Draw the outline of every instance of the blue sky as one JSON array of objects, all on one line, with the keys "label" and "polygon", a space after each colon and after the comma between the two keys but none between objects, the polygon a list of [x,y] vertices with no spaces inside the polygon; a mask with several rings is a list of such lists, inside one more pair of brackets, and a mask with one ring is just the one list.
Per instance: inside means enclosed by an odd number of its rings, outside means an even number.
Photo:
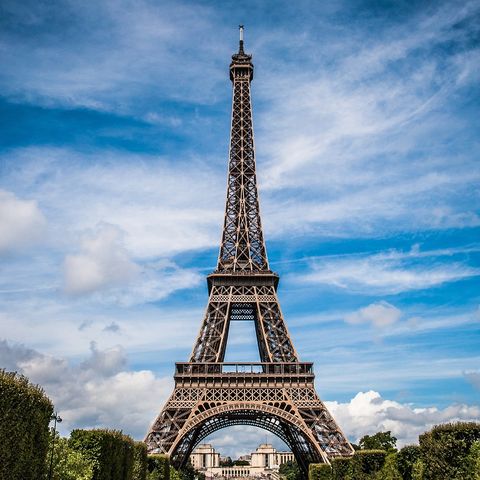
[{"label": "blue sky", "polygon": [[[90,1],[19,2],[4,0],[1,5],[0,140],[0,365],[22,371],[46,388],[65,420],[61,428],[115,426],[141,439],[172,389],[173,362],[187,360],[200,324],[207,299],[205,276],[215,267],[224,208],[231,100],[228,64],[238,42],[238,23],[245,23],[246,50],[254,54],[255,76],[252,86],[257,164],[263,221],[271,267],[282,276],[278,295],[300,359],[315,362],[317,389],[352,441],[379,430],[392,430],[403,443],[414,441],[420,432],[441,421],[480,418],[479,194],[480,2],[246,1],[242,2]],[[242,427],[217,433],[211,440],[223,453],[244,454],[266,438],[257,430]],[[249,324],[234,324],[226,357],[231,361],[256,359],[253,330]]]}]

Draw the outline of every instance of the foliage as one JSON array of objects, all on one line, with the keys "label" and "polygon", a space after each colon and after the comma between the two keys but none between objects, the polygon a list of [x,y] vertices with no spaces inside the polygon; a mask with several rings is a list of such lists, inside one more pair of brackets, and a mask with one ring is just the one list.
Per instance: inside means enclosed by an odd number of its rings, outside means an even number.
[{"label": "foliage", "polygon": [[366,435],[362,437],[359,443],[360,449],[365,450],[384,450],[389,453],[396,451],[396,446],[397,438],[391,435],[391,431],[387,431],[385,432],[378,432],[373,435]]},{"label": "foliage", "polygon": [[332,470],[332,474],[333,480],[351,480],[351,457],[336,457],[331,460]]},{"label": "foliage", "polygon": [[450,480],[464,480],[468,479],[468,463],[467,458],[474,442],[480,440],[480,423],[470,422],[460,422],[440,425],[435,427],[430,431],[423,434],[419,438],[422,455],[422,459],[425,466],[424,477],[425,480],[442,480],[447,478]]},{"label": "foliage", "polygon": [[146,480],[147,470],[147,449],[146,445],[142,442],[134,442],[133,459],[133,463],[132,480]]},{"label": "foliage", "polygon": [[467,466],[466,471],[467,469],[468,480],[480,480],[480,440],[473,443],[467,458]]},{"label": "foliage", "polygon": [[412,480],[423,480],[424,478],[424,474],[425,466],[422,460],[418,459],[414,464],[412,470]]},{"label": "foliage", "polygon": [[397,457],[397,462],[398,468],[403,480],[412,480],[412,474],[413,466],[417,460],[421,459],[421,451],[419,445],[408,445],[399,450]]},{"label": "foliage", "polygon": [[189,460],[186,465],[181,469],[179,471],[180,476],[181,480],[195,480],[197,476],[197,473]]},{"label": "foliage", "polygon": [[224,460],[220,460],[220,466],[225,467],[229,467],[233,466],[233,462],[231,458],[232,457],[228,457]]},{"label": "foliage", "polygon": [[279,473],[284,479],[289,480],[301,480],[302,476],[302,473],[296,461],[290,460],[280,465],[279,469]]},{"label": "foliage", "polygon": [[244,460],[235,460],[233,463],[234,466],[246,466],[250,464],[248,461]]},{"label": "foliage", "polygon": [[90,430],[82,430],[78,429],[72,431],[69,443],[72,448],[82,453],[93,465],[93,480],[131,480],[132,476],[134,455],[134,443],[132,439],[119,431],[98,429]]},{"label": "foliage", "polygon": [[326,464],[310,464],[309,469],[308,480],[332,480],[332,470],[330,466]]},{"label": "foliage", "polygon": [[48,427],[53,410],[53,405],[40,387],[31,384],[27,378],[12,372],[0,371],[0,479],[17,480],[37,480],[44,475],[49,441],[49,431]]},{"label": "foliage", "polygon": [[360,450],[355,452],[354,456],[352,457],[351,470],[352,477],[356,480],[362,480],[373,479],[377,473],[381,470],[385,462],[386,454],[385,450]]},{"label": "foliage", "polygon": [[92,461],[88,459],[79,451],[75,450],[70,447],[68,439],[60,437],[57,432],[52,432],[50,439],[50,449],[53,449],[53,459],[49,454],[47,457],[47,466],[46,471],[49,472],[50,463],[52,460],[52,480],[92,480],[93,476],[93,465]]},{"label": "foliage", "polygon": [[[171,465],[169,469],[170,476],[170,480],[181,480],[179,472],[173,467]],[[150,474],[148,473],[147,472],[147,480],[151,477],[148,476]]]},{"label": "foliage", "polygon": [[383,467],[380,472],[377,476],[378,480],[403,480],[401,475],[398,469],[397,458],[397,453],[391,453],[387,455],[387,456]]},{"label": "foliage", "polygon": [[[161,454],[152,454],[154,455],[149,455],[147,460],[148,468],[147,480],[170,480],[170,472],[171,470],[168,456]],[[181,480],[182,478],[180,472],[177,472]]]}]

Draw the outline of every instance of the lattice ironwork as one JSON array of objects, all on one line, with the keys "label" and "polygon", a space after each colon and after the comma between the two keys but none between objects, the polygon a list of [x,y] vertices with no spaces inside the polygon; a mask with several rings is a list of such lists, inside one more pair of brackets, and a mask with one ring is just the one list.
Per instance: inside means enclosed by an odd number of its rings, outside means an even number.
[{"label": "lattice ironwork", "polygon": [[[188,363],[176,363],[175,389],[147,435],[146,442],[150,453],[168,453],[174,466],[181,467],[186,461],[193,448],[207,436],[219,429],[238,424],[258,426],[272,432],[289,445],[305,476],[310,462],[328,462],[331,457],[352,455],[353,449],[315,391],[312,363],[300,363],[285,323],[277,297],[278,276],[269,269],[260,218],[255,164],[250,85],[253,75],[251,56],[244,53],[241,29],[240,50],[232,56],[230,75],[233,85],[233,99],[229,166],[225,220],[217,268],[208,278],[209,299],[205,315]],[[230,321],[254,321],[261,363],[224,363]]]}]

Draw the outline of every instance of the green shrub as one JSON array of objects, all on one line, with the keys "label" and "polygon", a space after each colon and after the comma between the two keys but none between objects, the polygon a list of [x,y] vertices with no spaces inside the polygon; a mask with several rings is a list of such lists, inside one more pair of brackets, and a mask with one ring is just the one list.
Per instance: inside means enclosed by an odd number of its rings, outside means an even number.
[{"label": "green shrub", "polygon": [[386,453],[384,450],[357,450],[352,458],[352,477],[356,480],[366,480],[375,478],[376,473],[380,471],[385,463]]},{"label": "green shrub", "polygon": [[397,458],[397,453],[391,453],[387,455],[384,465],[381,470],[377,477],[380,480],[403,480],[401,475],[398,469]]},{"label": "green shrub", "polygon": [[466,480],[468,476],[467,458],[474,442],[480,440],[480,423],[470,422],[458,422],[460,423],[438,425],[430,431],[423,434],[419,437],[422,456],[422,460],[425,466],[424,475],[424,480]]},{"label": "green shrub", "polygon": [[[170,467],[169,458],[167,455],[159,454],[153,454],[148,456],[148,474],[147,476],[148,480],[170,480]],[[180,478],[182,476],[179,474]]]},{"label": "green shrub", "polygon": [[133,469],[132,480],[146,480],[147,470],[147,449],[146,445],[142,442],[135,442],[134,447]]},{"label": "green shrub", "polygon": [[333,480],[351,480],[351,457],[337,457],[332,459],[331,463],[332,469],[332,476]]},{"label": "green shrub", "polygon": [[77,429],[72,431],[69,444],[73,449],[82,453],[93,464],[93,480],[131,480],[133,471],[134,449],[134,443],[132,439],[119,431],[98,429],[90,430],[81,430]]},{"label": "green shrub", "polygon": [[480,480],[480,441],[475,441],[472,445],[470,452],[467,458],[467,473],[469,477],[469,480]]},{"label": "green shrub", "polygon": [[423,461],[419,458],[414,464],[412,470],[412,480],[424,480],[424,475],[425,467]]},{"label": "green shrub", "polygon": [[53,410],[53,405],[40,387],[31,384],[26,377],[0,369],[0,479],[17,480],[37,480],[42,477],[45,471],[49,440],[49,431],[48,427]]},{"label": "green shrub", "polygon": [[88,459],[79,451],[72,449],[69,445],[68,439],[59,437],[56,431],[51,437],[50,452],[53,447],[53,458],[49,454],[47,457],[47,471],[49,471],[50,463],[52,460],[52,480],[92,480],[93,476],[93,463]]},{"label": "green shrub", "polygon": [[309,469],[308,480],[332,480],[332,470],[330,466],[326,464],[310,464]]},{"label": "green shrub", "polygon": [[360,449],[367,450],[384,450],[391,453],[396,451],[396,446],[397,438],[392,435],[390,430],[385,432],[378,432],[373,435],[366,435],[362,437],[359,443]]},{"label": "green shrub", "polygon": [[[179,473],[176,469],[171,466],[170,467],[169,472],[170,476],[170,480],[181,480],[180,474]],[[149,474],[147,473],[147,479],[151,478],[149,477],[148,476]]]},{"label": "green shrub", "polygon": [[280,465],[279,469],[279,473],[281,477],[287,480],[302,480],[302,473],[296,461],[290,460]]},{"label": "green shrub", "polygon": [[397,455],[397,462],[398,468],[403,480],[412,480],[412,474],[413,466],[417,460],[421,459],[421,451],[419,445],[407,445],[400,450]]}]

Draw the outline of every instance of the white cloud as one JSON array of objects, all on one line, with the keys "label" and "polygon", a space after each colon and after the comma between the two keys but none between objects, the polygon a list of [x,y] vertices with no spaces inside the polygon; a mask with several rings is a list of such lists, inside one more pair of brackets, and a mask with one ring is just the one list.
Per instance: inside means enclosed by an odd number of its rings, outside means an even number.
[{"label": "white cloud", "polygon": [[381,301],[369,305],[354,312],[345,315],[345,322],[353,324],[369,323],[376,327],[382,328],[395,324],[401,317],[401,312],[399,309],[385,301]]},{"label": "white cloud", "polygon": [[464,373],[465,378],[477,389],[480,390],[480,371],[469,371]]},{"label": "white cloud", "polygon": [[212,170],[212,165],[195,158],[178,158],[173,161],[158,156],[133,154],[116,151],[99,151],[85,155],[69,149],[41,148],[29,148],[12,151],[2,157],[7,163],[13,162],[19,167],[12,170],[7,180],[16,185],[18,190],[33,193],[48,210],[51,234],[51,245],[57,249],[66,250],[77,243],[79,236],[96,224],[111,224],[121,229],[123,246],[137,259],[149,259],[170,256],[184,251],[208,248],[219,245],[225,190],[225,171]]},{"label": "white cloud", "polygon": [[44,232],[46,225],[46,221],[36,202],[32,200],[24,200],[17,197],[14,193],[0,189],[0,253],[16,250],[34,243],[39,240]]},{"label": "white cloud", "polygon": [[126,369],[126,354],[122,347],[117,346],[106,350],[100,350],[92,343],[90,356],[83,362],[77,365],[71,364],[64,358],[46,355],[30,350],[31,354],[27,360],[22,357],[25,347],[8,345],[4,341],[0,346],[0,356],[9,355],[11,367],[15,363],[15,369],[26,375],[33,382],[41,385],[53,402],[64,421],[61,426],[63,432],[67,433],[74,428],[86,428],[101,427],[121,429],[139,439],[144,438],[149,426],[159,412],[173,385],[171,378],[158,378],[151,370],[130,371]]},{"label": "white cloud", "polygon": [[90,293],[97,290],[126,283],[132,280],[139,272],[139,268],[129,257],[128,253],[122,243],[121,231],[112,225],[103,224],[99,227],[95,233],[87,236],[81,241],[81,253],[66,256],[64,265],[65,281],[65,288],[68,293],[75,294],[81,294]]},{"label": "white cloud", "polygon": [[85,236],[81,242],[80,253],[67,255],[64,264],[65,291],[70,294],[76,295],[98,293],[97,299],[128,305],[157,300],[165,297],[177,290],[196,286],[201,278],[197,272],[179,267],[173,262],[168,260],[160,260],[153,262],[134,262],[124,245],[124,233],[119,228],[112,225],[102,224],[92,233]]},{"label": "white cloud", "polygon": [[435,425],[442,423],[460,421],[477,421],[480,415],[480,406],[474,405],[455,404],[441,409],[435,407],[423,408],[417,408],[409,404],[403,404],[396,401],[384,399],[377,391],[360,392],[347,403],[325,402],[327,407],[348,437],[354,442],[358,442],[361,437],[367,434],[390,430],[393,435],[397,437],[399,446],[412,443],[418,443],[418,435],[430,429]]},{"label": "white cloud", "polygon": [[289,450],[283,441],[271,433],[265,430],[256,427],[244,425],[237,425],[216,432],[207,437],[202,443],[211,443],[221,455],[229,456],[234,460],[242,455],[249,454],[255,450],[257,446],[263,443],[269,443],[274,445],[274,447],[280,450]]},{"label": "white cloud", "polygon": [[[393,250],[367,255],[351,255],[318,257],[311,261],[311,272],[302,277],[303,281],[313,283],[331,285],[359,293],[374,293],[393,294],[406,291],[430,288],[449,282],[480,275],[480,269],[472,267],[460,261],[442,260],[438,258],[447,255],[442,251],[430,251],[420,252],[417,245],[409,252],[402,252]],[[422,262],[417,261],[422,257]],[[452,251],[452,256],[456,253]]]}]

